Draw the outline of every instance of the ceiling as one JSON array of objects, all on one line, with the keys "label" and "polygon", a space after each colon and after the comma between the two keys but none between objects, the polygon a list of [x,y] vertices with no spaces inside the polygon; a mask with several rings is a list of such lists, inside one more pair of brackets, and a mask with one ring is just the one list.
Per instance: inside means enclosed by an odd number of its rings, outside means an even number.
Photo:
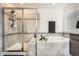
[{"label": "ceiling", "polygon": [[62,8],[74,6],[74,7],[78,7],[79,5],[78,3],[2,3],[1,2],[0,7],[19,7],[32,8]]}]

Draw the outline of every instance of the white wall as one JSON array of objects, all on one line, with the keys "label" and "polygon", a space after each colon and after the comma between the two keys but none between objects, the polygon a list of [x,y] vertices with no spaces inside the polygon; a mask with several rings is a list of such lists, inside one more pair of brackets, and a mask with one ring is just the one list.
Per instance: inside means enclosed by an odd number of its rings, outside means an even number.
[{"label": "white wall", "polygon": [[77,17],[78,16],[79,16],[78,12],[79,14],[79,9],[75,7],[68,7],[70,8],[65,8],[64,11],[64,32],[77,33],[79,33],[79,29],[76,28],[77,21],[79,20]]},{"label": "white wall", "polygon": [[0,9],[0,54],[1,56],[2,46],[2,9]]},{"label": "white wall", "polygon": [[39,32],[48,32],[48,21],[56,21],[56,32],[63,32],[63,9],[38,9],[38,13],[40,14],[40,23],[39,21],[40,27],[39,25],[40,29],[39,27]]}]

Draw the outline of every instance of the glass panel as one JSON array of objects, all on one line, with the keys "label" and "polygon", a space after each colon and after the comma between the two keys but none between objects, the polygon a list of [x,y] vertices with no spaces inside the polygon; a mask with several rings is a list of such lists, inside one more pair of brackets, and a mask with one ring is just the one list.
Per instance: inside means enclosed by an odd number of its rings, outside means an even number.
[{"label": "glass panel", "polygon": [[16,14],[17,24],[17,31],[18,33],[22,32],[22,9],[18,9],[20,10],[16,10]]},{"label": "glass panel", "polygon": [[13,28],[11,28],[12,21],[9,21],[9,16],[5,14],[4,15],[4,20],[5,18],[4,23],[4,32],[5,34],[16,33],[17,31],[17,27]]},{"label": "glass panel", "polygon": [[[29,35],[27,34],[27,37],[25,36],[26,39],[28,37],[29,40],[29,42],[28,42],[28,54],[29,56],[33,56],[36,55],[36,38],[34,38],[34,36],[35,34],[30,34]],[[29,36],[29,37],[28,36]]]},{"label": "glass panel", "polygon": [[4,45],[4,51],[8,51],[10,47],[11,47],[16,43],[18,42],[17,35],[18,34],[14,34],[14,35],[5,36]]},{"label": "glass panel", "polygon": [[16,18],[20,18],[17,20],[21,19],[22,21],[22,9],[18,9],[14,11],[16,11]]},{"label": "glass panel", "polygon": [[24,20],[24,32],[27,33],[35,33],[36,31],[36,21],[34,20]]},{"label": "glass panel", "polygon": [[29,49],[28,46],[27,46],[30,41],[35,42],[34,34],[18,34],[17,37],[19,43],[23,43],[23,51],[27,51]]},{"label": "glass panel", "polygon": [[24,19],[36,19],[36,10],[34,9],[24,9]]},{"label": "glass panel", "polygon": [[22,32],[22,20],[17,20],[17,32],[20,33]]},{"label": "glass panel", "polygon": [[[14,50],[20,51],[18,52],[22,52],[26,51],[24,52],[29,51],[30,53],[29,49],[30,51],[32,47],[31,48],[31,44],[33,46],[34,54],[36,53],[36,49],[35,51],[36,47],[35,49],[36,45],[36,38],[34,37],[36,32],[36,10],[34,9],[5,9],[4,14],[4,31],[5,33],[3,34],[8,34],[10,35],[5,35],[4,38],[4,51],[8,51],[12,52],[10,51],[17,52]],[[13,21],[9,19],[12,18],[15,17],[16,24],[15,22],[16,26],[17,27],[11,27],[12,22]],[[14,16],[12,15],[11,14],[11,10],[15,10],[15,12],[16,12]],[[22,16],[22,12],[23,10],[23,14]],[[22,18],[23,17],[25,18]]]},{"label": "glass panel", "polygon": [[[5,34],[15,33],[20,32],[22,32],[22,9],[5,9],[4,14],[4,30]],[[15,26],[17,27],[11,27],[11,26],[13,22],[12,19],[15,18]],[[15,15],[14,16],[11,14],[11,10],[14,10],[15,11]]]},{"label": "glass panel", "polygon": [[5,9],[4,13],[5,13],[10,16],[12,16],[11,11],[14,10],[15,11],[15,15],[13,15],[17,18],[22,18],[22,9]]}]

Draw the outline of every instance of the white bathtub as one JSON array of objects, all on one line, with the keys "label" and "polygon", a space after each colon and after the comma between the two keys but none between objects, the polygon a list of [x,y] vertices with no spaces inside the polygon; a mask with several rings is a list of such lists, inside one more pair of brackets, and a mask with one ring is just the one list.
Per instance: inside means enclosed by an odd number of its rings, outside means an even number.
[{"label": "white bathtub", "polygon": [[60,37],[56,36],[58,37],[49,36],[47,42],[51,42],[60,43],[68,42],[69,40],[69,38],[58,36]]},{"label": "white bathtub", "polygon": [[[69,55],[69,38],[61,37],[60,36],[59,37],[58,36],[57,37],[49,36],[48,39],[46,43],[44,42],[39,41],[37,42],[37,54],[38,56],[68,56]],[[30,42],[30,48],[29,49],[30,50],[29,52],[29,55],[34,55],[35,54],[35,47],[34,46],[35,43],[34,42]],[[30,49],[31,49],[31,50]]]}]

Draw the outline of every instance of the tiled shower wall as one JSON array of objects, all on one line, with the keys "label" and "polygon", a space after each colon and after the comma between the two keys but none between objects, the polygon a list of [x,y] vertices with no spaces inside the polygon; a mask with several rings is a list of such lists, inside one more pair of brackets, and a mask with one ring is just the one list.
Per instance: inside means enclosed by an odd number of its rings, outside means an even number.
[{"label": "tiled shower wall", "polygon": [[10,47],[16,43],[17,43],[18,38],[17,40],[17,34],[16,34],[14,35],[5,36],[4,47],[4,51],[6,51],[6,49],[10,48]]},{"label": "tiled shower wall", "polygon": [[4,44],[5,49],[4,47],[5,50],[9,48],[13,45],[17,43],[23,43],[21,42],[27,43],[27,41],[32,39],[33,37],[34,39],[34,34],[25,34],[19,33],[21,34],[16,34],[5,36],[5,41],[4,42],[5,46]]},{"label": "tiled shower wall", "polygon": [[[11,34],[9,35],[5,35],[4,44],[4,48],[6,52],[6,49],[10,48],[12,46],[17,43],[23,43],[21,42],[27,43],[27,41],[32,39],[33,37],[34,39],[34,34],[36,31],[36,24],[35,20],[23,20],[23,25],[22,23],[22,19],[18,20],[16,20],[16,27],[15,28],[11,28],[11,21],[9,21],[9,16],[5,14],[4,19],[4,33],[7,34]],[[14,34],[11,33],[16,33]],[[26,33],[28,34],[25,34]]]},{"label": "tiled shower wall", "polygon": [[[13,22],[9,21],[9,16],[4,13],[4,36],[5,34],[4,39],[4,44],[3,42],[4,46],[4,51],[6,51],[6,49],[7,49],[13,45],[17,42],[17,34],[13,34],[11,33],[16,33],[17,31],[17,27],[15,28],[11,28],[11,23]],[[10,35],[7,35],[8,34]]]},{"label": "tiled shower wall", "polygon": [[30,40],[33,39],[34,35],[35,34],[13,34],[15,35],[10,35],[5,37],[5,41],[4,45],[5,43],[4,48],[6,52],[6,49],[10,48],[11,46],[17,43],[23,43],[21,42],[27,43],[29,39]]}]

